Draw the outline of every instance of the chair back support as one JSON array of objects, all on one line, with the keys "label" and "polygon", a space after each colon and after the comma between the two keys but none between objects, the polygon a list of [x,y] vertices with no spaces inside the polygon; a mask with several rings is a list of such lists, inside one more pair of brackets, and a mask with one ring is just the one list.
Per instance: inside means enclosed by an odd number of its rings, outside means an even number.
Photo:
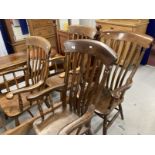
[{"label": "chair back support", "polygon": [[[1,89],[1,95],[7,94],[6,93],[11,91],[17,89],[24,87],[27,85],[27,81],[28,81],[25,75],[26,75],[27,67],[25,65],[27,64],[23,64],[23,65],[20,66],[22,67],[13,68],[15,69],[9,68],[7,70],[0,72],[0,80],[1,86],[0,91]],[[22,83],[20,86],[19,82],[20,84],[22,80],[23,81]]]},{"label": "chair back support", "polygon": [[[65,92],[67,92],[67,88],[70,87],[70,91],[66,94],[64,95],[69,95],[68,100],[70,107],[70,109],[77,113],[79,115],[81,115],[86,112],[87,109],[89,104],[95,104],[97,96],[100,93],[104,86],[108,75],[109,74],[110,66],[113,65],[116,60],[116,55],[114,51],[109,47],[103,43],[100,42],[87,39],[82,39],[78,40],[70,40],[64,43],[66,56],[65,59],[65,88]],[[64,107],[66,105],[65,101],[64,103]],[[71,56],[72,53],[72,58]]]},{"label": "chair back support", "polygon": [[[95,29],[91,27],[80,25],[71,25],[70,27],[69,25],[68,32],[68,40],[84,39],[94,39],[96,33],[96,29]],[[64,59],[64,57],[63,56],[59,56],[51,59],[51,64],[53,64],[55,72],[54,74],[57,74],[64,71],[63,69],[59,69],[58,65],[60,61],[60,64]]]},{"label": "chair back support", "polygon": [[51,45],[48,40],[42,37],[36,36],[31,36],[26,39],[27,51],[27,62],[29,79],[31,79],[32,84],[36,84],[38,81],[42,80],[46,80],[46,79],[48,75],[48,60],[50,52],[51,46]]},{"label": "chair back support", "polygon": [[73,40],[78,39],[94,39],[94,37],[96,33],[96,29],[91,27],[80,25],[73,25],[69,26],[68,33],[69,31],[69,39],[75,39]]},{"label": "chair back support", "polygon": [[138,67],[147,48],[149,48],[153,40],[153,38],[147,35],[143,35],[134,33],[118,31],[104,31],[103,33],[102,31],[100,38],[101,39],[100,41],[106,44],[111,47],[115,52],[116,50],[117,56],[118,58],[116,63],[111,69],[111,73],[108,78],[107,81],[107,87],[112,90],[118,88],[126,83],[126,82],[131,81]]}]

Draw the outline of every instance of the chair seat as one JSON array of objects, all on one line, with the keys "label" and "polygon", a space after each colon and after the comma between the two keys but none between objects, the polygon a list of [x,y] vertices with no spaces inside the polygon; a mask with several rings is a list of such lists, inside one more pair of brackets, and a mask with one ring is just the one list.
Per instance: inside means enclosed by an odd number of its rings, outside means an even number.
[{"label": "chair seat", "polygon": [[54,115],[53,113],[48,116],[47,117],[46,119],[42,121],[42,118],[40,118],[35,121],[34,120],[33,126],[34,131],[35,129],[36,134],[43,135],[54,135],[58,134],[61,129],[72,122],[79,118],[75,113],[70,111],[69,108],[66,108],[66,110],[62,110],[61,106],[60,108],[54,111]]},{"label": "chair seat", "polygon": [[114,100],[114,103],[113,101],[112,106],[110,106],[112,99],[113,99],[109,90],[105,89],[104,90],[99,98],[99,102],[95,105],[95,113],[101,115],[106,115],[108,114],[113,110],[121,103],[123,99]]},{"label": "chair seat", "polygon": [[53,87],[64,83],[64,78],[60,77],[59,78],[59,74],[57,75],[55,75],[50,77],[46,80],[46,84],[50,87]]},{"label": "chair seat", "polygon": [[[8,100],[5,95],[1,98],[0,102],[0,106],[1,108],[7,116],[11,117],[19,115],[21,112],[21,111],[19,107],[18,95],[16,95],[12,98],[14,99]],[[30,106],[30,102],[29,101],[28,102],[26,98],[29,94],[30,96],[30,92],[25,92],[27,93],[22,93],[21,95],[23,103],[23,111],[27,110]]]},{"label": "chair seat", "polygon": [[[62,74],[65,72],[58,74],[50,77],[46,80],[46,84],[50,87],[52,87],[60,85],[64,83],[64,77],[62,77]],[[68,88],[68,90],[71,86],[72,75],[70,73]],[[76,81],[75,79],[75,83],[76,85]]]}]

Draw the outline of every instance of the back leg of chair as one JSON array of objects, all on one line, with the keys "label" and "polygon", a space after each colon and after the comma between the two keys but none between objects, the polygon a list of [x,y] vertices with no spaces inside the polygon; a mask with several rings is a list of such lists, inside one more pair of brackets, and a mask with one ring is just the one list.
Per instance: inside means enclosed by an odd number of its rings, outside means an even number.
[{"label": "back leg of chair", "polygon": [[18,117],[19,116],[15,117],[15,124],[16,126],[20,125],[20,123]]},{"label": "back leg of chair", "polygon": [[120,104],[119,106],[119,110],[121,117],[122,120],[124,120],[123,109],[122,110],[122,105]]}]

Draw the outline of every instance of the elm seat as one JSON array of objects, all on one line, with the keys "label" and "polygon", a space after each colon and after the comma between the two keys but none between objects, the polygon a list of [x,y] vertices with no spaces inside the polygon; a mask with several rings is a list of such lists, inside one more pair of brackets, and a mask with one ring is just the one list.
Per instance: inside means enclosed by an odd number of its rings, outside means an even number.
[{"label": "elm seat", "polygon": [[[61,74],[57,74],[57,75],[52,76],[47,79],[46,82],[47,85],[50,87],[53,87],[64,84],[64,77],[61,77],[62,72]],[[70,78],[69,78],[69,85],[68,85],[68,88],[70,88],[71,84],[70,84],[72,79],[72,75],[70,74]],[[76,82],[76,79],[75,82]],[[64,73],[64,72],[63,72]]]},{"label": "elm seat", "polygon": [[59,77],[59,75],[55,75],[50,77],[46,80],[46,84],[49,86],[56,86],[64,83],[64,78]]},{"label": "elm seat", "polygon": [[[13,99],[10,100],[5,97],[7,96],[3,96],[1,99],[0,104],[0,108],[3,109],[3,110],[7,116],[12,117],[13,117],[20,114],[21,112],[18,101],[19,101],[18,98],[18,97],[16,94],[13,98]],[[27,96],[28,96],[32,93],[28,92],[25,92],[27,93],[22,93],[21,95],[23,103],[22,102],[23,106],[23,112],[29,109],[31,106],[29,101],[27,101]],[[37,102],[33,102],[34,106],[36,103]]]},{"label": "elm seat", "polygon": [[37,119],[34,123],[33,126],[33,128],[36,133],[36,134],[43,135],[54,135],[58,134],[61,129],[72,122],[79,118],[75,113],[70,111],[68,106],[68,108],[65,109],[67,110],[64,110],[61,108],[58,109],[53,112],[55,113],[46,117],[48,118],[43,121],[42,122],[42,118]]}]

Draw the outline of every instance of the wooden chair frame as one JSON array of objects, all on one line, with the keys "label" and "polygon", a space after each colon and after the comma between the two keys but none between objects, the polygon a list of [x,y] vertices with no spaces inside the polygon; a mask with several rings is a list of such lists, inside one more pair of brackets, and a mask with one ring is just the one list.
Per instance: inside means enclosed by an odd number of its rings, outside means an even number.
[{"label": "wooden chair frame", "polygon": [[[44,88],[46,79],[48,76],[48,60],[49,54],[51,47],[50,43],[45,39],[41,37],[35,36],[31,36],[26,39],[27,51],[27,65],[14,69],[9,69],[8,67],[8,70],[0,73],[0,77],[1,75],[3,77],[6,88],[6,92],[4,94],[0,94],[2,95],[0,102],[1,109],[7,117],[9,117],[15,119],[15,122],[16,126],[20,125],[20,122],[18,118],[22,114],[27,111],[30,115],[32,117],[34,117],[30,110],[32,106],[33,106],[37,103],[30,103],[29,101],[28,105],[26,102],[28,102],[26,97],[27,97],[26,93],[32,93],[40,90]],[[19,87],[18,78],[15,73],[20,71],[24,71],[25,80],[25,84],[23,88]],[[6,75],[11,74],[12,74],[15,82],[14,88],[15,87],[17,88],[11,91],[8,80],[6,79]]]},{"label": "wooden chair frame", "polygon": [[[109,46],[115,51],[116,51],[118,58],[116,64],[112,67],[108,78],[107,81],[105,89],[108,91],[110,100],[106,103],[103,104],[102,102],[97,104],[96,108],[95,113],[102,118],[103,118],[103,134],[107,134],[107,129],[111,126],[113,122],[117,117],[120,113],[122,119],[124,119],[123,112],[121,104],[122,103],[124,99],[124,95],[127,89],[131,88],[133,78],[141,61],[144,54],[147,48],[149,48],[153,40],[153,38],[147,35],[143,35],[134,33],[119,31],[105,31],[100,33],[100,41],[105,43]],[[111,120],[108,120],[108,115],[115,109],[118,111]],[[102,105],[107,105],[106,107]]]},{"label": "wooden chair frame", "polygon": [[[50,115],[52,120],[59,122],[59,127],[62,125],[60,120],[61,112],[63,115],[64,111],[69,111],[80,118],[73,120],[68,124],[64,124],[64,128],[55,134],[71,134],[71,132],[76,132],[73,134],[91,133],[90,122],[93,115],[94,107],[91,105],[96,103],[96,97],[101,94],[105,83],[109,73],[110,67],[116,60],[116,55],[111,48],[104,44],[100,42],[87,39],[81,39],[79,40],[72,40],[68,41],[64,44],[65,48],[65,74],[64,83],[56,86],[50,87],[33,95],[29,96],[28,101],[39,100],[43,100],[44,96],[50,95],[51,92],[58,89],[62,91],[63,93],[61,100],[63,102],[53,103],[50,99],[51,110]],[[51,121],[47,122],[48,119],[46,114],[45,116],[43,111],[40,118],[33,122],[33,127],[37,134],[41,134],[43,132],[40,130],[45,130],[44,134],[49,134],[49,128],[52,133],[52,129],[56,129],[53,127],[49,127],[52,123]],[[61,104],[62,111],[59,113],[53,110],[52,106],[56,104]],[[46,132],[46,125],[48,125],[48,130]],[[68,87],[70,88],[68,93]],[[82,59],[85,57],[87,59]],[[54,118],[58,118],[55,120]],[[70,61],[75,60],[72,62]],[[72,64],[72,69],[71,67]]]}]

